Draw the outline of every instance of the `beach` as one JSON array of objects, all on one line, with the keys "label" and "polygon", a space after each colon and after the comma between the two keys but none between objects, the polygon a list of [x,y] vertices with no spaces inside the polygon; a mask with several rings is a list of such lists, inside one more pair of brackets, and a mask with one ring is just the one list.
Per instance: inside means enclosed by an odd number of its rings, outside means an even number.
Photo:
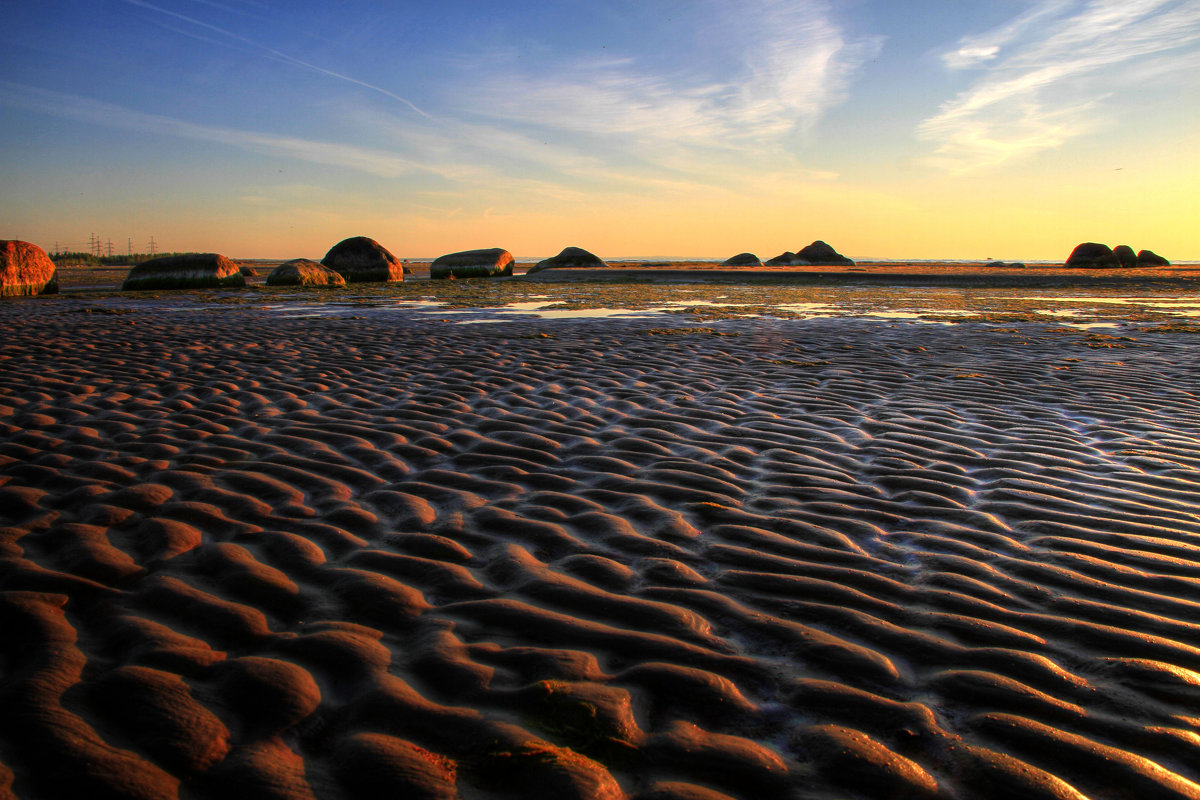
[{"label": "beach", "polygon": [[[538,281],[313,292],[73,293],[0,305],[0,797],[519,798],[1200,798],[1200,328],[1163,308],[1187,299],[1194,278],[1092,287],[1085,315],[1069,284],[928,282],[905,294],[885,283],[833,287],[810,278],[779,287],[549,284]],[[534,314],[536,303],[580,313],[569,319]]]}]

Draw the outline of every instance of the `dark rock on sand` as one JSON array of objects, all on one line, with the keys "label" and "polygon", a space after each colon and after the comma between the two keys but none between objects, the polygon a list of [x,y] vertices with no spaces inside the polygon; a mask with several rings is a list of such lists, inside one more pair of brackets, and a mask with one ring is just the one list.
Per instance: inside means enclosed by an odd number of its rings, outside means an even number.
[{"label": "dark rock on sand", "polygon": [[851,266],[855,264],[853,260],[838,253],[834,248],[823,241],[818,240],[798,252],[797,256],[801,263],[813,265],[846,265]]},{"label": "dark rock on sand", "polygon": [[391,253],[376,241],[367,237],[358,236],[346,239],[333,246],[321,260],[321,264],[336,271],[348,282],[383,282],[404,280],[404,271],[402,263]]},{"label": "dark rock on sand", "polygon": [[1113,251],[1119,262],[1121,267],[1126,268],[1132,268],[1137,266],[1137,256],[1131,247],[1127,245],[1118,245]]},{"label": "dark rock on sand", "polygon": [[266,281],[268,285],[279,286],[344,286],[346,282],[342,275],[336,271],[320,263],[307,259],[300,258],[288,261],[279,265],[271,272]]},{"label": "dark rock on sand", "polygon": [[137,290],[226,288],[245,287],[245,278],[237,264],[223,255],[212,253],[195,253],[151,259],[136,265],[131,269],[122,286],[122,291]]},{"label": "dark rock on sand", "polygon": [[252,277],[258,277],[258,272],[254,268],[247,265],[240,265],[239,269],[242,275],[247,278]]},{"label": "dark rock on sand", "polygon": [[587,250],[576,247],[565,247],[557,256],[540,261],[528,270],[526,274],[532,274],[546,269],[557,268],[605,268],[609,265],[600,258]]},{"label": "dark rock on sand", "polygon": [[58,289],[56,266],[43,249],[33,244],[18,240],[0,240],[0,296],[19,296],[56,293]]},{"label": "dark rock on sand", "polygon": [[790,251],[785,252],[764,262],[765,266],[793,266],[801,263],[797,254]]},{"label": "dark rock on sand", "polygon": [[501,248],[489,248],[459,252],[445,255],[433,260],[430,269],[430,278],[435,279],[494,277],[512,275],[513,265],[513,256],[508,251]]},{"label": "dark rock on sand", "polygon": [[745,252],[731,257],[723,262],[720,266],[763,266],[763,262],[753,253]]},{"label": "dark rock on sand", "polygon": [[1022,262],[989,261],[984,265],[990,268],[1011,269],[1024,269],[1028,266]]},{"label": "dark rock on sand", "polygon": [[1143,249],[1137,253],[1137,264],[1140,266],[1170,266],[1171,262],[1167,259],[1158,255],[1152,251]]},{"label": "dark rock on sand", "polygon": [[1065,266],[1070,267],[1103,268],[1115,268],[1121,265],[1117,255],[1107,245],[1091,242],[1087,242],[1079,245],[1074,249],[1066,261]]}]

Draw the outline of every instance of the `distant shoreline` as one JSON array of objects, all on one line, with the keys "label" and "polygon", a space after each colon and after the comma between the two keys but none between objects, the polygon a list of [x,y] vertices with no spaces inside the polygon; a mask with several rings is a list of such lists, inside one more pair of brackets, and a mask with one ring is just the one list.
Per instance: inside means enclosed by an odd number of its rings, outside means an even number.
[{"label": "distant shoreline", "polygon": [[[628,282],[743,283],[918,285],[941,286],[1082,287],[1165,287],[1200,290],[1200,264],[1184,263],[1166,267],[1118,268],[1068,268],[1056,263],[1030,262],[1023,267],[996,266],[1005,262],[901,261],[862,262],[845,266],[785,266],[727,267],[704,261],[647,262],[641,261],[610,261],[605,268],[557,268],[526,276],[525,270],[529,265],[522,261],[512,277],[486,279],[527,281],[541,283],[572,283],[602,281]],[[118,291],[130,265],[64,266],[58,268],[60,292]],[[261,285],[280,259],[232,259],[256,272],[249,280],[250,285]],[[429,261],[407,261],[409,272],[408,280],[422,282],[429,279]]]}]

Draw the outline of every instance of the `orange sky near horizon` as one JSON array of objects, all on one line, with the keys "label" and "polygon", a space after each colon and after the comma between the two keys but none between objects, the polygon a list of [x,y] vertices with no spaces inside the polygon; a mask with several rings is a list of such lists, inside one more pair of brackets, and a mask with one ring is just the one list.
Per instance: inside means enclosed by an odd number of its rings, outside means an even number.
[{"label": "orange sky near horizon", "polygon": [[25,239],[51,251],[87,250],[93,235],[115,252],[178,251],[219,252],[235,258],[318,257],[347,236],[368,235],[402,258],[419,259],[480,247],[504,247],[520,259],[537,259],[577,245],[606,258],[724,258],[747,250],[765,259],[821,239],[851,258],[1061,261],[1084,240],[1151,250],[1173,261],[1200,261],[1200,2],[1190,0],[1024,0],[1007,4],[931,0],[916,7],[873,0],[750,0],[737,6],[704,0],[557,6],[454,0],[441,4],[212,3],[189,0],[48,0],[6,6],[0,44],[0,237]]}]

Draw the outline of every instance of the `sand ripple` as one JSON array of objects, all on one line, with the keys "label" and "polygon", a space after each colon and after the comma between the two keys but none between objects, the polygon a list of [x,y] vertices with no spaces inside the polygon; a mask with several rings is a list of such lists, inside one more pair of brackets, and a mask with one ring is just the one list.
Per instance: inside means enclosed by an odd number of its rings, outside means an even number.
[{"label": "sand ripple", "polygon": [[1084,333],[1038,327],[932,326],[852,321],[722,323],[722,337],[697,329],[647,332],[631,321],[533,323],[462,326],[403,317],[284,320],[247,308],[78,315],[69,303],[6,305],[0,407],[0,797],[500,797],[689,799],[783,797],[1200,798],[1200,375],[1187,334],[1136,333],[1100,350]]}]

